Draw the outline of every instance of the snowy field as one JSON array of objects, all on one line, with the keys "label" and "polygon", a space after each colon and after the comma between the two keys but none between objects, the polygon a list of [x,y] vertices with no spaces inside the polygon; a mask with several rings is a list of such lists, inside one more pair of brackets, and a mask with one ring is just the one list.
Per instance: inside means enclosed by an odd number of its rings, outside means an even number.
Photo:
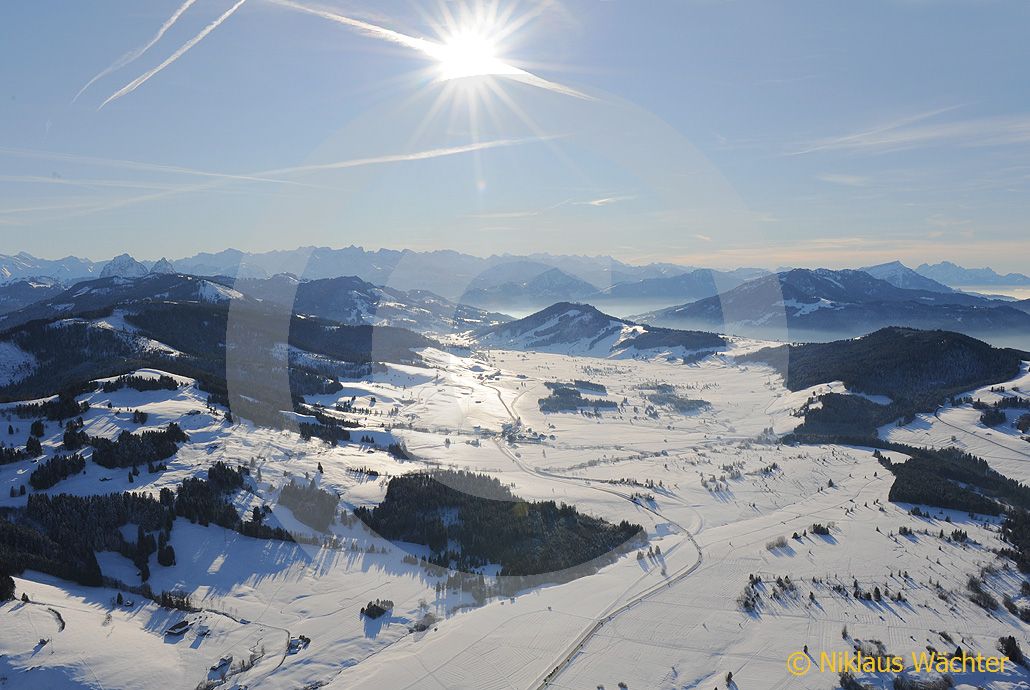
[{"label": "snowy field", "polygon": [[[1001,546],[997,521],[953,512],[920,517],[886,500],[892,479],[867,448],[836,446],[782,447],[775,439],[801,422],[794,414],[813,392],[848,392],[838,381],[791,394],[771,369],[752,363],[738,367],[732,356],[763,344],[738,340],[729,352],[687,365],[662,353],[607,358],[499,350],[476,351],[466,356],[426,349],[422,367],[392,365],[362,381],[345,380],[339,394],[307,398],[326,407],[354,400],[352,442],[337,446],[227,418],[189,378],[176,390],[89,392],[83,431],[94,437],[178,424],[191,436],[161,472],[130,475],[87,462],[87,470],[45,491],[83,495],[172,488],[220,460],[252,467],[252,487],[233,498],[241,515],[262,504],[274,507],[268,522],[302,534],[313,532],[276,501],[279,488],[292,476],[340,494],[345,509],[381,502],[389,477],[434,466],[490,473],[525,499],[562,501],[608,521],[627,520],[645,527],[648,544],[585,577],[475,604],[469,595],[439,590],[441,577],[411,562],[426,547],[389,543],[358,524],[330,526],[343,549],[250,538],[225,529],[177,520],[170,536],[178,562],[169,568],[150,561],[152,589],[188,591],[200,613],[183,615],[130,593],[131,605],[116,605],[114,589],[80,587],[28,571],[15,583],[30,599],[0,606],[0,687],[152,687],[155,677],[171,688],[538,688],[723,688],[729,671],[737,688],[833,688],[837,674],[789,675],[786,657],[807,645],[812,654],[849,650],[877,639],[893,654],[962,647],[992,654],[1000,635],[1013,635],[1026,646],[1026,626],[1002,608],[989,612],[971,603],[965,591],[969,576],[982,577],[986,591],[1024,605],[1019,578],[993,551]],[[1028,482],[1030,445],[1008,430],[982,428],[978,411],[962,405],[880,433],[905,444],[966,447],[1009,476]],[[36,463],[22,461],[0,467],[0,507],[26,504],[19,492]],[[585,398],[613,403],[571,412],[540,412],[555,384],[575,385]],[[958,687],[1030,688],[1027,671],[1012,668],[1004,674],[955,675]],[[105,575],[138,586],[136,566],[116,552],[97,554]],[[375,621],[359,616],[360,607],[377,598],[391,598],[395,608]],[[63,430],[50,421],[41,440],[47,456],[59,452]],[[167,637],[164,630],[184,618],[192,625],[183,636]],[[384,448],[401,442],[416,460],[398,460]],[[18,440],[25,438],[30,420],[8,416]],[[752,576],[758,576],[751,611],[740,604]],[[856,588],[883,593],[880,601],[855,600]],[[18,369],[17,353],[4,353],[8,376]],[[424,632],[410,630],[429,613],[436,619]],[[1030,386],[1027,370],[1007,387]],[[136,409],[148,415],[143,425],[132,422]],[[967,532],[967,540],[948,539],[954,529]],[[997,393],[976,392],[987,403]]]},{"label": "snowy field", "polygon": [[[910,424],[900,427],[889,425],[880,429],[880,437],[914,446],[937,447],[956,447],[983,458],[996,470],[1007,476],[1025,483],[1030,483],[1030,446],[1012,426],[1012,421],[1028,411],[1019,409],[1005,409],[1007,423],[991,428],[984,426],[980,421],[981,411],[974,409],[969,403],[957,406],[944,406],[935,414],[921,414]],[[1008,382],[1000,382],[1007,390],[1003,392],[992,392],[989,385],[961,394],[960,398],[969,397],[989,404],[1022,391],[1024,395],[1030,390],[1030,363],[1024,363],[1020,376]]]}]

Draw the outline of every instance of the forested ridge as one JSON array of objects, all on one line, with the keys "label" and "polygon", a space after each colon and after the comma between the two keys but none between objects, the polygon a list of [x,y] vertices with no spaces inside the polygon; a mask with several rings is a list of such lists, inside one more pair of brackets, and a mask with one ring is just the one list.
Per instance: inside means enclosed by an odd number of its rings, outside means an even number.
[{"label": "forested ridge", "polygon": [[427,545],[433,553],[430,562],[446,567],[453,562],[461,569],[467,570],[491,563],[501,564],[501,575],[531,575],[554,572],[583,565],[616,552],[643,535],[642,527],[624,521],[617,525],[578,512],[574,506],[552,502],[531,502],[520,499],[494,477],[461,471],[443,471],[431,473],[412,473],[391,479],[383,502],[371,509],[361,506],[354,513],[373,530],[386,538]]},{"label": "forested ridge", "polygon": [[[416,363],[419,357],[413,350],[435,344],[424,336],[401,328],[346,325],[318,318],[294,316],[277,308],[247,303],[230,309],[226,303],[152,301],[133,302],[119,313],[126,323],[151,343],[141,343],[123,331],[95,326],[92,322],[111,317],[116,308],[62,315],[62,320],[40,319],[18,325],[0,334],[0,341],[9,341],[34,359],[37,365],[26,375],[0,388],[0,402],[38,398],[64,391],[76,391],[98,379],[117,377],[101,385],[109,392],[126,385],[138,390],[171,389],[176,383],[169,377],[149,379],[130,375],[136,369],[153,368],[198,380],[198,385],[235,413],[265,424],[282,424],[279,415],[284,377],[293,396],[334,393],[341,388],[335,378],[381,362]],[[230,340],[239,354],[233,373],[245,394],[229,399],[226,378],[226,345]],[[281,348],[285,344],[327,359],[283,357]],[[55,419],[75,416],[62,410],[49,417]]]},{"label": "forested ridge", "polygon": [[787,388],[794,391],[839,380],[853,392],[888,396],[892,402],[881,405],[855,395],[827,394],[820,396],[821,406],[809,406],[804,410],[805,423],[795,431],[795,436],[872,435],[877,427],[897,419],[910,420],[916,413],[933,411],[951,397],[966,390],[1011,379],[1019,374],[1021,361],[1030,359],[1030,353],[1008,348],[995,348],[986,343],[959,333],[889,327],[859,338],[825,343],[808,343],[767,348],[742,356],[738,360],[769,363],[782,375]]}]

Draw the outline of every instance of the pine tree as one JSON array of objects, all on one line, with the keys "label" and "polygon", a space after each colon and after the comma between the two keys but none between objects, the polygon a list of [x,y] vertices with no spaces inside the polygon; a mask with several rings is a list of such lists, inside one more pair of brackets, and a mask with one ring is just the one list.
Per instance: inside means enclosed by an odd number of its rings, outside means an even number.
[{"label": "pine tree", "polygon": [[166,545],[158,551],[158,561],[160,565],[167,567],[175,565],[175,553],[173,547],[170,545]]}]

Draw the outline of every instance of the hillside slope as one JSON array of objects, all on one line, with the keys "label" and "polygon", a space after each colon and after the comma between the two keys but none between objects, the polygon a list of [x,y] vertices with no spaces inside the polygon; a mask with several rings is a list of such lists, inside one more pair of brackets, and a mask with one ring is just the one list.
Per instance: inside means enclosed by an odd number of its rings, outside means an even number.
[{"label": "hillside slope", "polygon": [[590,305],[561,302],[522,319],[481,331],[476,336],[481,347],[537,351],[605,357],[641,353],[648,351],[666,351],[673,356],[686,356],[692,353],[715,350],[725,346],[727,342],[720,336],[712,333],[674,330],[645,326],[605,314]]}]

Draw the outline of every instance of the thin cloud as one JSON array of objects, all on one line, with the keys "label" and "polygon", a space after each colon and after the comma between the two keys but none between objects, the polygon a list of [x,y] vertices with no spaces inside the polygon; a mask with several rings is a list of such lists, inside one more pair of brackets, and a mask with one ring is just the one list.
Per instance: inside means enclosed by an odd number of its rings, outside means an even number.
[{"label": "thin cloud", "polygon": [[538,210],[531,210],[529,211],[493,212],[466,214],[465,217],[480,220],[496,220],[517,219],[534,217],[538,217],[542,211]]},{"label": "thin cloud", "polygon": [[133,91],[154,76],[172,64],[235,13],[247,0],[238,0],[229,9],[208,25],[195,36],[184,44],[160,64],[133,80],[106,99],[101,105],[99,109]]},{"label": "thin cloud", "polygon": [[91,86],[97,81],[119,69],[130,64],[143,55],[161,39],[164,35],[197,0],[186,0],[183,4],[163,23],[154,36],[143,46],[127,53],[89,80],[76,94],[72,100],[73,103]]},{"label": "thin cloud", "polygon": [[597,207],[601,207],[610,205],[624,201],[632,200],[637,197],[633,195],[626,195],[622,196],[605,197],[586,201],[575,202],[575,205],[587,205]]},{"label": "thin cloud", "polygon": [[570,198],[542,208],[529,210],[513,211],[484,212],[480,213],[464,214],[467,218],[483,220],[498,219],[515,219],[537,217],[549,212],[568,205],[574,203]]},{"label": "thin cloud", "polygon": [[845,174],[827,173],[818,175],[816,179],[829,183],[843,186],[854,187],[863,187],[867,186],[869,182],[868,178],[861,176]]},{"label": "thin cloud", "polygon": [[877,153],[902,150],[934,145],[953,144],[964,146],[998,146],[1030,143],[1030,115],[976,118],[946,122],[926,122],[956,108],[952,107],[911,116],[871,129],[843,136],[811,142],[790,155],[802,155],[827,151],[844,151]]}]

